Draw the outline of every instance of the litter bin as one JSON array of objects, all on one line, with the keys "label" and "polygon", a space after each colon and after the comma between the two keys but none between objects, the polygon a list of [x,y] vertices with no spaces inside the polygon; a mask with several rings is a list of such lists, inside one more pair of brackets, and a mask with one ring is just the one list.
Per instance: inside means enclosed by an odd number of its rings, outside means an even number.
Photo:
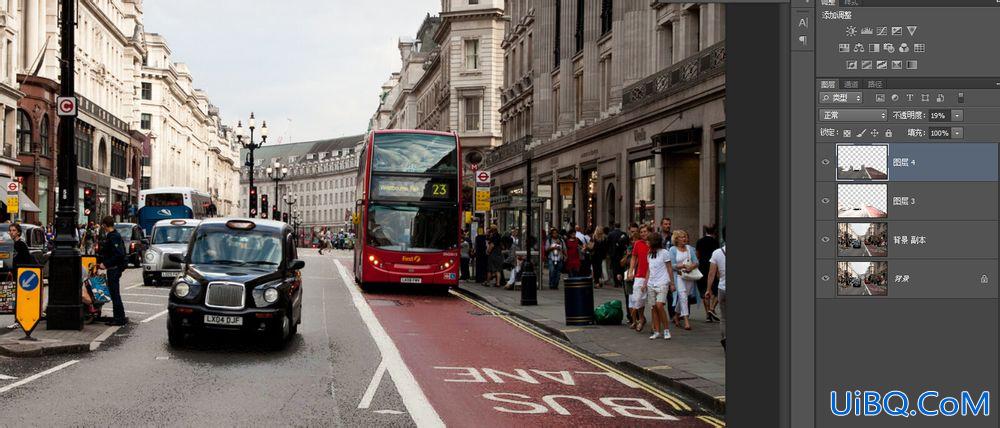
[{"label": "litter bin", "polygon": [[567,325],[591,325],[595,323],[594,310],[593,286],[591,277],[569,277],[564,282],[565,310],[565,320]]}]

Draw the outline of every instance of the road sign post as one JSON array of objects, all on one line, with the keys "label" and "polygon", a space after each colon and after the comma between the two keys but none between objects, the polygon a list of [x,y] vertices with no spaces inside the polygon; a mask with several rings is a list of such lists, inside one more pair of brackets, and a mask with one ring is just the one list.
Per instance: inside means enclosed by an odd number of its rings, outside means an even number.
[{"label": "road sign post", "polygon": [[17,280],[16,303],[16,320],[26,335],[22,340],[37,340],[30,336],[40,320],[42,312],[42,290],[41,267],[35,266],[28,266],[26,267],[19,267],[16,276]]}]

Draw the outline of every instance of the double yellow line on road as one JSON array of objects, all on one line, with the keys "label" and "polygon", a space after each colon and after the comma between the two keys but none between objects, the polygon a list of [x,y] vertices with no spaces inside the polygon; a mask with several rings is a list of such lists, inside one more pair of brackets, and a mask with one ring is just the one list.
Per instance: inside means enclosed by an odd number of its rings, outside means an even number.
[{"label": "double yellow line on road", "polygon": [[[642,389],[672,406],[675,410],[688,412],[693,411],[691,407],[681,399],[655,388],[647,383],[607,364],[591,357],[548,336],[542,334],[518,320],[482,303],[470,298],[459,292],[451,290],[450,293],[489,313],[530,334],[535,337],[560,349],[601,369],[615,374],[637,385]],[[710,416],[698,416],[697,419],[719,428],[726,426],[724,421]]]}]

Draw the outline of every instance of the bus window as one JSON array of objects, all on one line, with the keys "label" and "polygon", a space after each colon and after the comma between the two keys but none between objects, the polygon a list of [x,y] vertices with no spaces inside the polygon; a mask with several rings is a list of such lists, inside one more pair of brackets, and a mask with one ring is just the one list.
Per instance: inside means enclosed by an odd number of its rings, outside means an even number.
[{"label": "bus window", "polygon": [[374,149],[372,155],[372,172],[433,173],[457,173],[458,169],[457,150],[457,142],[454,136],[403,133],[376,134],[374,141]]},{"label": "bus window", "polygon": [[153,207],[157,207],[180,206],[184,205],[184,198],[182,194],[176,193],[157,193],[155,194],[147,194],[145,197],[145,206]]}]

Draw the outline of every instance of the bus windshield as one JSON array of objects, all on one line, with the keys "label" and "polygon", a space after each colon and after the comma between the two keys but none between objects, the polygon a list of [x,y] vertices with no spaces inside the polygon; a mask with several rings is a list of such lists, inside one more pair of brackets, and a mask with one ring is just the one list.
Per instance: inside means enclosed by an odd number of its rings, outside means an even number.
[{"label": "bus windshield", "polygon": [[157,193],[153,194],[149,194],[145,195],[144,202],[144,206],[155,207],[182,206],[184,202],[183,194],[177,193]]},{"label": "bus windshield", "polygon": [[458,212],[456,207],[404,206],[374,204],[369,208],[368,223],[368,244],[384,250],[419,252],[431,252],[454,248],[458,242]]},{"label": "bus windshield", "polygon": [[372,154],[372,172],[433,173],[457,173],[458,169],[457,150],[457,143],[454,136],[411,133],[390,133],[386,134],[377,134],[374,139],[374,150]]}]

